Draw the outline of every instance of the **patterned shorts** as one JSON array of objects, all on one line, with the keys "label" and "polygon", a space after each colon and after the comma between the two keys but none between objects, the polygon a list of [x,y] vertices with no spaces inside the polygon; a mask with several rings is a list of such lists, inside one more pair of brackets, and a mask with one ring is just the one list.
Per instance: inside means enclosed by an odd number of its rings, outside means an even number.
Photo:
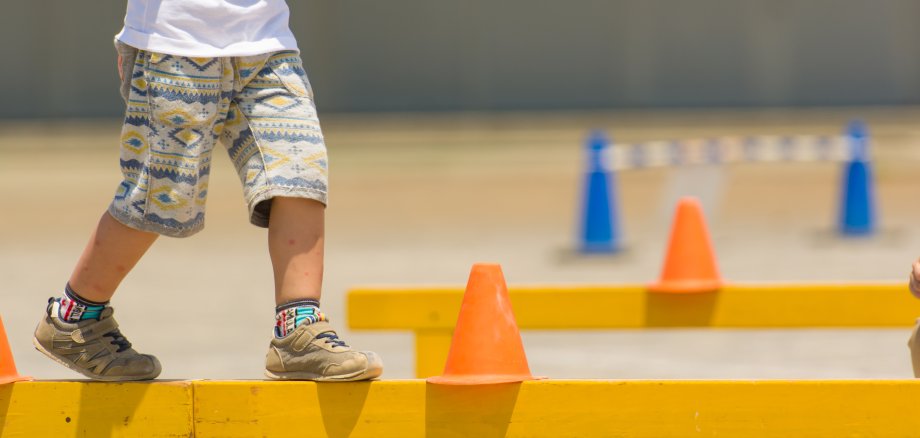
[{"label": "patterned shorts", "polygon": [[123,61],[121,68],[124,74],[121,92],[127,104],[121,139],[121,169],[124,177],[108,210],[118,220],[133,228],[175,237],[190,236],[203,228],[212,150],[218,141],[225,146],[242,182],[251,223],[267,228],[272,200],[275,196],[309,198],[325,204],[327,189],[327,155],[309,83],[297,52],[281,52],[247,57],[197,58],[174,56],[138,50],[117,42]]}]

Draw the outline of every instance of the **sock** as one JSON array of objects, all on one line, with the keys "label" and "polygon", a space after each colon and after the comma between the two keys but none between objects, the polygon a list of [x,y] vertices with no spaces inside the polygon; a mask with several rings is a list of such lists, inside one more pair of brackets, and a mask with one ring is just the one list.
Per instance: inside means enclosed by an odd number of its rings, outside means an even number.
[{"label": "sock", "polygon": [[76,322],[89,319],[98,319],[102,311],[108,304],[108,302],[102,303],[98,303],[87,300],[81,297],[72,289],[68,283],[65,287],[64,293],[60,299],[59,318],[66,322]]},{"label": "sock", "polygon": [[319,301],[310,299],[304,299],[286,303],[276,307],[276,320],[274,333],[277,338],[283,338],[292,332],[301,325],[324,321],[328,320],[319,308]]}]

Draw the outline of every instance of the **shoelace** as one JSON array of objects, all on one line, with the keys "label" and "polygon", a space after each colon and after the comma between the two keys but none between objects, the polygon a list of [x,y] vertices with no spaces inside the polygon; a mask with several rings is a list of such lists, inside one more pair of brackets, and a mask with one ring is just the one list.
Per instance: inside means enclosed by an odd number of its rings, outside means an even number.
[{"label": "shoelace", "polygon": [[112,331],[103,335],[104,337],[108,337],[112,338],[111,344],[118,346],[117,352],[122,352],[130,348],[132,344],[121,334],[119,328]]},{"label": "shoelace", "polygon": [[346,343],[339,338],[335,332],[325,332],[316,336],[315,338],[324,339],[327,344],[331,344],[334,346],[343,347],[347,347]]}]

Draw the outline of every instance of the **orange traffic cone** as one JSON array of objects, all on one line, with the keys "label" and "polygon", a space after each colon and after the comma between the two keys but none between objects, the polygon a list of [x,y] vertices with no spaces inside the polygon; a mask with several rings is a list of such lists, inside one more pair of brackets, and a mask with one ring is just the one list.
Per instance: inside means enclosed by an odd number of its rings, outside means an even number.
[{"label": "orange traffic cone", "polygon": [[651,292],[682,293],[708,292],[718,290],[724,283],[719,274],[714,253],[701,208],[697,198],[686,197],[679,200],[672,228],[668,249],[660,279],[657,283],[647,286]]},{"label": "orange traffic cone", "polygon": [[467,385],[505,383],[537,379],[530,372],[519,331],[513,313],[504,277],[499,264],[475,264],[472,268],[460,311],[443,375],[426,379],[430,384]]},{"label": "orange traffic cone", "polygon": [[18,381],[31,380],[31,377],[21,376],[17,372],[11,351],[9,345],[7,336],[1,318],[0,320],[0,384],[4,384]]}]

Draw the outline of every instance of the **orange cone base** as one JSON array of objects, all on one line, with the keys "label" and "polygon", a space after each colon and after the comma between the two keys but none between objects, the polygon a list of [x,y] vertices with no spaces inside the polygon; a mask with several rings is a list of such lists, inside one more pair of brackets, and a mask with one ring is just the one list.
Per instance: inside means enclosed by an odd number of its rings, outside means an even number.
[{"label": "orange cone base", "polygon": [[15,365],[8,341],[7,335],[1,319],[0,320],[0,384],[5,384],[19,381],[32,380],[32,377],[20,376],[15,366]]},{"label": "orange cone base", "polygon": [[34,378],[27,376],[21,376],[15,375],[17,376],[0,376],[0,385],[16,382],[23,381],[30,381]]},{"label": "orange cone base", "polygon": [[446,385],[481,385],[490,384],[513,383],[534,380],[539,380],[546,379],[546,377],[537,377],[529,375],[446,375],[431,377],[426,379],[427,383]]},{"label": "orange cone base", "polygon": [[726,284],[720,280],[701,280],[681,280],[661,281],[647,286],[648,292],[661,293],[675,293],[680,294],[714,292],[722,288]]}]

